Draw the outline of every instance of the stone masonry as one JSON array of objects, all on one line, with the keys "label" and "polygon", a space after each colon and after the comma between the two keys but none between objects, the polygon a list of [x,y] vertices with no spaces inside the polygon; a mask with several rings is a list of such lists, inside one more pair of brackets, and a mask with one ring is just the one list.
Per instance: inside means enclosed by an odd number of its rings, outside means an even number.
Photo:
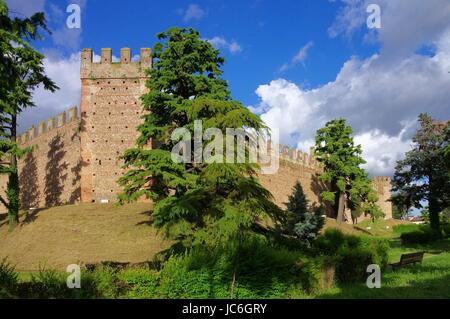
[{"label": "stone masonry", "polygon": [[[45,207],[65,204],[84,203],[99,203],[114,202],[121,190],[116,180],[123,174],[122,162],[119,158],[125,150],[134,146],[137,135],[137,126],[141,123],[142,109],[140,98],[146,91],[145,83],[146,77],[145,70],[152,67],[151,50],[147,48],[141,49],[139,62],[131,62],[131,49],[123,48],[120,52],[120,62],[112,62],[112,49],[101,49],[101,62],[93,63],[93,50],[83,49],[81,59],[81,97],[79,118],[76,107],[59,114],[56,120],[52,118],[27,131],[17,139],[22,147],[33,147],[33,151],[19,161],[22,208]],[[273,194],[276,203],[283,207],[288,198],[296,181],[300,181],[311,204],[321,205],[320,192],[327,187],[318,180],[321,168],[311,154],[279,145],[272,145],[274,151],[279,152],[280,164],[278,172],[272,175],[259,175],[260,182]],[[392,209],[390,199],[390,177],[374,177],[374,187],[379,197],[379,204],[387,218],[392,218]],[[4,194],[7,179],[3,175],[0,179],[0,193]]]}]

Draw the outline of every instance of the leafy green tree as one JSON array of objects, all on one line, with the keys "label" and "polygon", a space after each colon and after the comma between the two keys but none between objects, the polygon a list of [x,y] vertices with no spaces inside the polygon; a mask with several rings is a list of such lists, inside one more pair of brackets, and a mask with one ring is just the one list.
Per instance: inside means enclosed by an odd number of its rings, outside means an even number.
[{"label": "leafy green tree", "polygon": [[352,213],[352,218],[354,223],[361,214],[371,215],[373,219],[383,216],[383,213],[376,203],[378,199],[376,194],[372,186],[372,182],[365,170],[359,166],[366,163],[361,156],[362,152],[360,145],[354,145],[351,126],[347,125],[345,119],[336,119],[326,123],[325,127],[318,130],[316,134],[316,139],[315,154],[318,161],[323,164],[323,172],[320,177],[321,181],[329,184],[329,189],[321,193],[322,199],[331,204],[336,215],[338,224],[343,221],[345,208],[346,204]]},{"label": "leafy green tree", "polygon": [[17,159],[27,150],[21,150],[16,144],[17,130],[17,115],[25,108],[34,106],[32,98],[32,91],[41,84],[47,90],[53,91],[58,88],[45,74],[43,64],[44,56],[33,48],[28,42],[40,39],[39,29],[48,31],[44,14],[39,12],[28,18],[13,18],[9,16],[9,10],[4,1],[0,0],[0,134],[1,138],[0,143],[0,173],[9,175],[6,194],[7,199],[0,197],[0,201],[7,207],[9,216],[10,230],[18,223],[18,213],[20,205],[19,194],[19,184],[17,164]]},{"label": "leafy green tree", "polygon": [[322,210],[319,208],[314,209],[309,206],[301,184],[298,181],[294,186],[293,193],[288,198],[288,202],[286,203],[287,209],[287,221],[285,229],[285,232],[289,235],[297,237],[305,247],[310,247],[313,241],[318,235],[323,226],[324,226],[325,220],[322,216]]},{"label": "leafy green tree", "polygon": [[397,192],[392,194],[391,199],[393,212],[392,213],[394,219],[404,219],[409,216],[408,215],[410,209],[413,205],[412,204],[411,197],[406,194],[402,192]]},{"label": "leafy green tree", "polygon": [[[246,233],[261,229],[260,222],[265,218],[270,218],[276,222],[282,219],[282,211],[273,203],[271,193],[263,188],[256,177],[258,165],[250,163],[208,163],[204,162],[182,163],[172,160],[171,151],[178,142],[172,140],[171,135],[177,129],[184,128],[194,134],[194,121],[202,120],[203,129],[218,128],[224,135],[227,128],[237,128],[250,127],[257,129],[267,128],[263,122],[238,101],[232,99],[226,81],[221,78],[224,60],[208,41],[202,40],[199,33],[193,29],[171,28],[157,36],[160,41],[154,47],[155,67],[148,71],[147,85],[149,92],[142,97],[145,113],[144,122],[138,129],[140,134],[135,148],[127,150],[124,155],[125,167],[128,171],[119,181],[125,191],[119,195],[119,203],[134,201],[142,197],[151,198],[155,202],[152,218],[155,226],[163,230],[167,236],[189,246],[197,244],[221,244],[232,238],[242,238]],[[237,137],[233,141],[233,149],[224,144],[224,152],[232,152],[238,141]],[[191,150],[191,156],[195,155],[193,146],[195,141],[185,141]],[[153,149],[146,146],[153,142],[158,147]]]},{"label": "leafy green tree", "polygon": [[444,125],[433,120],[430,115],[424,113],[419,115],[419,120],[420,126],[416,134],[413,139],[414,144],[413,149],[406,153],[405,159],[398,161],[395,170],[393,182],[393,191],[403,197],[403,200],[411,202],[411,206],[421,209],[424,202],[428,202],[429,218],[431,227],[435,230],[439,230],[439,215],[445,208],[450,207],[450,178],[443,153],[447,145],[445,132],[449,125]]}]

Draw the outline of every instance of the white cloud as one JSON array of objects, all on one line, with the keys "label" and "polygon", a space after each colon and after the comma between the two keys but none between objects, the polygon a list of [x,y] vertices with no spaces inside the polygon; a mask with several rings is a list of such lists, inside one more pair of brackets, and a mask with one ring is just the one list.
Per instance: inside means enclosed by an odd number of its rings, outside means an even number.
[{"label": "white cloud", "polygon": [[[375,2],[381,7],[381,28],[371,33],[383,46],[382,53],[386,55],[390,54],[390,58],[403,56],[410,53],[426,44],[432,44],[442,36],[443,32],[447,29],[450,18],[450,1],[446,0],[398,0],[394,1],[390,0],[379,0]],[[374,3],[372,0],[341,0],[343,5],[337,16],[335,21],[328,31],[331,37],[342,35],[350,37],[355,31],[362,27],[368,31],[366,24],[368,14],[365,10],[369,4]]]},{"label": "white cloud", "polygon": [[69,58],[61,58],[56,56],[52,57],[47,56],[44,63],[46,73],[56,84],[60,89],[53,93],[46,91],[42,88],[38,88],[33,95],[33,99],[37,107],[24,110],[20,115],[18,120],[19,128],[19,132],[22,132],[30,127],[57,115],[57,113],[64,111],[73,106],[79,106],[80,102],[80,66],[80,52],[72,54]]},{"label": "white cloud", "polygon": [[[363,155],[367,162],[366,167],[372,175],[393,175],[395,162],[411,147],[411,138],[415,131],[419,113],[427,112],[437,119],[450,119],[450,81],[450,2],[446,0],[402,0],[394,1],[380,0],[382,28],[375,32],[367,31],[366,36],[374,36],[381,45],[380,52],[364,59],[353,56],[344,63],[335,80],[313,89],[303,89],[295,84],[283,79],[274,80],[268,84],[260,85],[256,91],[261,100],[259,104],[250,109],[259,114],[270,127],[279,129],[281,142],[307,150],[313,144],[316,130],[333,118],[345,117],[354,129],[355,141],[363,146]],[[341,0],[343,6],[329,32],[332,37],[342,35],[350,37],[357,29],[365,25],[367,17],[366,6],[371,1],[361,0]],[[433,45],[434,55],[421,55],[415,51],[425,45]],[[281,69],[286,69],[291,65],[287,63]]]},{"label": "white cloud", "polygon": [[334,81],[317,88],[304,90],[295,84],[283,79],[274,80],[269,84],[259,86],[256,92],[261,101],[256,107],[250,108],[255,112],[259,113],[264,121],[272,128],[278,128],[280,132],[280,140],[284,143],[308,149],[313,143],[315,131],[333,118],[344,117],[354,127],[356,141],[362,144],[369,172],[375,175],[384,174],[392,174],[395,162],[408,149],[414,128],[411,123],[415,123],[419,113],[426,112],[439,119],[450,119],[450,111],[447,104],[450,99],[450,29],[436,44],[436,53],[433,57],[414,54],[402,59],[395,66],[385,62],[383,53],[374,55],[366,59],[353,57],[345,63]]},{"label": "white cloud", "polygon": [[242,52],[243,50],[240,44],[234,40],[229,41],[224,38],[224,37],[220,36],[216,36],[210,39],[206,39],[217,49],[223,49],[227,50],[232,54],[236,54]]},{"label": "white cloud", "polygon": [[290,63],[284,63],[279,69],[280,72],[283,72],[296,65],[301,63],[304,64],[304,62],[308,56],[309,51],[314,45],[315,44],[311,41],[310,41],[302,47],[292,59]]},{"label": "white cloud", "polygon": [[200,20],[207,15],[206,11],[197,4],[189,4],[188,8],[185,10],[181,10],[180,12],[183,16],[183,20],[186,22],[193,20]]}]

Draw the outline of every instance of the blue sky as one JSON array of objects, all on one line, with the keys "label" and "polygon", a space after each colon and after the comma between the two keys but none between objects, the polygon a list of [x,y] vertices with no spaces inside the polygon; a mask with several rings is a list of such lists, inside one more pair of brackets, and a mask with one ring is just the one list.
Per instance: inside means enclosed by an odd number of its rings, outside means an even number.
[{"label": "blue sky", "polygon": [[[62,89],[56,94],[51,95],[38,89],[34,100],[42,112],[25,112],[21,117],[21,130],[73,105],[79,105],[79,51],[85,47],[92,48],[98,55],[102,47],[111,47],[117,56],[121,47],[130,47],[136,55],[141,47],[152,47],[156,42],[155,34],[172,26],[192,26],[221,50],[226,59],[224,78],[228,81],[234,98],[240,100],[277,131],[281,143],[307,150],[313,141],[315,131],[333,118],[345,117],[354,128],[356,141],[362,145],[367,168],[372,175],[392,175],[395,163],[409,148],[419,112],[428,112],[438,119],[450,119],[450,0],[307,0],[285,1],[254,0],[244,1],[161,1],[131,0],[127,2],[108,0],[6,0],[16,14],[28,15],[36,11],[45,11],[53,34],[35,46],[47,55],[46,66],[47,72]],[[80,3],[82,18],[80,30],[67,29],[65,22],[67,17],[66,8],[69,3]],[[381,8],[381,29],[368,29],[366,7],[374,2]]]},{"label": "blue sky", "polygon": [[[204,38],[212,39],[218,37],[238,44],[241,50],[233,53],[221,46],[226,61],[224,77],[228,80],[234,97],[247,104],[257,103],[258,98],[254,92],[261,82],[268,82],[274,78],[282,76],[306,87],[315,87],[333,80],[344,62],[352,55],[366,57],[375,51],[377,45],[366,45],[359,39],[337,38],[331,39],[327,30],[333,23],[338,11],[342,7],[342,3],[325,0],[279,1],[250,0],[246,1],[197,1],[193,3],[182,1],[163,1],[131,0],[129,6],[123,8],[123,1],[92,0],[86,2],[82,10],[82,31],[79,46],[92,48],[98,53],[101,47],[111,47],[117,55],[121,47],[131,47],[137,54],[141,47],[153,46],[156,40],[155,34],[172,26],[193,27],[199,30]],[[48,11],[50,25],[53,30],[59,30],[64,21],[55,17],[54,6],[64,12],[67,4],[75,1],[54,0],[46,2],[44,8]],[[310,42],[314,43],[308,52],[307,62],[295,66],[284,72],[280,72],[280,67],[292,59],[298,50]],[[55,46],[51,38],[44,42],[35,44],[42,49]],[[56,45],[65,54],[71,53],[73,48],[62,45]],[[193,13],[189,16],[188,11],[191,7]]]}]

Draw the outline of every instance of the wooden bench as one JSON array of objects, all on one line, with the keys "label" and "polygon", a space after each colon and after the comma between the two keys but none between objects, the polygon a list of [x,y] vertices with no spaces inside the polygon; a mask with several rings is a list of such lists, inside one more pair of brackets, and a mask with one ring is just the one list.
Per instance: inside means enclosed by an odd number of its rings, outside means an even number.
[{"label": "wooden bench", "polygon": [[391,264],[389,265],[394,269],[396,269],[409,264],[413,264],[422,262],[424,254],[424,252],[416,252],[414,253],[402,254],[399,262]]}]

